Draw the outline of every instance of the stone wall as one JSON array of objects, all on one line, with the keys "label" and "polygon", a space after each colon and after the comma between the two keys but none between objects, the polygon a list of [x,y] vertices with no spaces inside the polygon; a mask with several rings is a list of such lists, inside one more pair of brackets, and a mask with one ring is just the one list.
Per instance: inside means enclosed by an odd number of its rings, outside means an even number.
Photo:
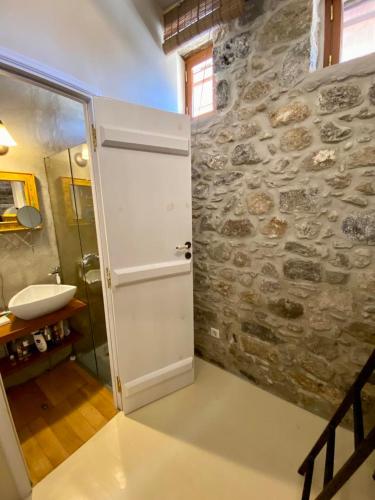
[{"label": "stone wall", "polygon": [[[193,124],[193,212],[195,263],[195,339],[197,354],[292,402],[326,417],[330,416],[372,350],[375,342],[375,138],[375,56],[338,66],[309,74],[312,5],[307,0],[249,2],[246,14],[214,35],[214,64],[217,86],[217,114]],[[209,336],[211,327],[220,329],[220,339]],[[364,395],[368,404],[373,385]]]}]

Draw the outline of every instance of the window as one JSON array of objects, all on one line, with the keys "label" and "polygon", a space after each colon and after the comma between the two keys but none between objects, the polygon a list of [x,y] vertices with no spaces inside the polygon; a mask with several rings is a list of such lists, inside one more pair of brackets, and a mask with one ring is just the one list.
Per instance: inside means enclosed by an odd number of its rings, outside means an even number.
[{"label": "window", "polygon": [[163,48],[166,53],[174,50],[196,36],[222,23],[226,23],[238,17],[244,12],[246,0],[180,0],[165,13],[164,18],[164,37]]},{"label": "window", "polygon": [[192,118],[196,118],[200,116],[205,115],[214,111],[214,91],[213,68],[212,45],[193,54],[185,59],[186,83],[186,111]]},{"label": "window", "polygon": [[326,0],[325,15],[325,37],[324,66],[346,61],[369,54],[375,51],[375,0]]}]

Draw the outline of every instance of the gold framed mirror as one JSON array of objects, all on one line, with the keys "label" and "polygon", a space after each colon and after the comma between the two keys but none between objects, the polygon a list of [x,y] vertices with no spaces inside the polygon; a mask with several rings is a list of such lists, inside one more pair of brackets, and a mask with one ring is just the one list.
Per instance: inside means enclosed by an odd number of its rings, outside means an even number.
[{"label": "gold framed mirror", "polygon": [[90,224],[94,223],[94,212],[93,199],[91,185],[91,181],[87,179],[74,178],[68,177],[61,177],[65,208],[66,210],[67,220],[70,225],[79,223],[80,224]]},{"label": "gold framed mirror", "polygon": [[[39,211],[39,203],[36,185],[36,180],[33,174],[26,173],[10,172],[0,171],[0,232],[19,231],[24,231],[29,229],[19,223],[17,219],[17,210],[23,207],[28,206],[33,207]],[[42,227],[39,224],[38,228]]]}]

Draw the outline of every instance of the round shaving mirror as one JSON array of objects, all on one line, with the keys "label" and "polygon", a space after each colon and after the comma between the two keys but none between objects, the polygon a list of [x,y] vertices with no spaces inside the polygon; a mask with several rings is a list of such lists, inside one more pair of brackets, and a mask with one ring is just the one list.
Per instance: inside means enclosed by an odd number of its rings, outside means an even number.
[{"label": "round shaving mirror", "polygon": [[41,225],[42,219],[40,211],[34,207],[30,206],[23,206],[17,210],[17,219],[18,223],[25,227],[30,229],[34,229]]}]

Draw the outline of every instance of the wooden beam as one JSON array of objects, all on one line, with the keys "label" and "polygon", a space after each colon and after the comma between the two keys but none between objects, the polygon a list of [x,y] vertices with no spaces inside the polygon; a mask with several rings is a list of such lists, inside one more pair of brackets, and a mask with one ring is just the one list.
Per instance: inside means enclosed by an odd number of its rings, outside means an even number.
[{"label": "wooden beam", "polygon": [[324,480],[324,486],[328,484],[332,480],[334,471],[334,467],[335,445],[335,428],[330,428],[327,442],[326,459],[325,463]]},{"label": "wooden beam", "polygon": [[354,429],[355,448],[357,448],[360,444],[364,438],[364,432],[363,417],[362,410],[361,393],[357,392],[354,396],[353,407]]},{"label": "wooden beam", "polygon": [[304,484],[302,496],[302,500],[309,500],[311,491],[312,481],[314,466],[314,460],[310,461],[307,467]]}]

